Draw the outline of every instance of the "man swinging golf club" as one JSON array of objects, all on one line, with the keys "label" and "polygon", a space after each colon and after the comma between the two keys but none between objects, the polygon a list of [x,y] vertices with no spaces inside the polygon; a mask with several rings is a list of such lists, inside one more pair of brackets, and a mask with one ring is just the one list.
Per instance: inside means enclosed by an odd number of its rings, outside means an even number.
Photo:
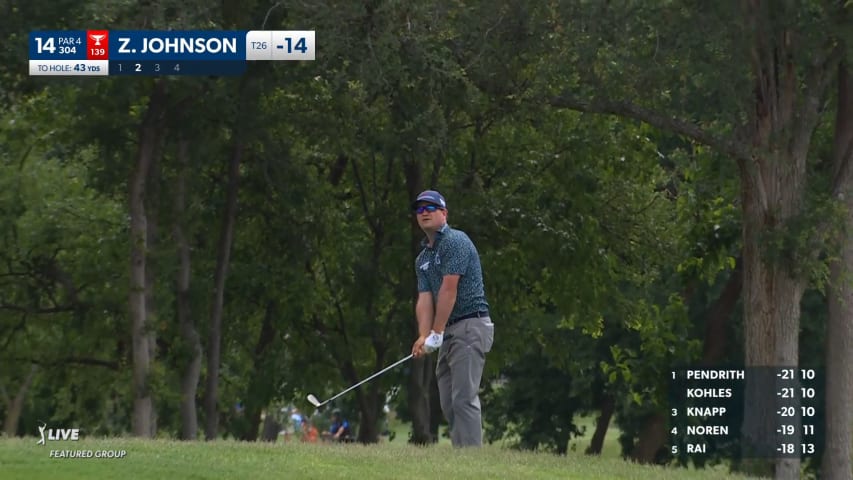
[{"label": "man swinging golf club", "polygon": [[478,394],[485,361],[485,354],[490,351],[494,338],[494,326],[490,318],[485,294],[479,255],[472,241],[464,232],[451,228],[447,223],[447,206],[444,197],[437,191],[427,190],[418,195],[412,206],[419,225],[426,235],[415,264],[419,294],[415,310],[420,334],[411,349],[415,359],[438,350],[436,373],[442,411],[449,423],[453,447],[482,446],[482,430],[481,407]]}]

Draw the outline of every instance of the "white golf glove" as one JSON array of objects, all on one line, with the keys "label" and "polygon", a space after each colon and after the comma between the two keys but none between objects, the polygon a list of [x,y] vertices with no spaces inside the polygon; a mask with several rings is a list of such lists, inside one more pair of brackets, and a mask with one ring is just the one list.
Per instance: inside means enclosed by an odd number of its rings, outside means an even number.
[{"label": "white golf glove", "polygon": [[426,353],[431,353],[438,350],[441,346],[443,342],[443,333],[438,333],[432,330],[427,337],[424,344],[424,349]]}]

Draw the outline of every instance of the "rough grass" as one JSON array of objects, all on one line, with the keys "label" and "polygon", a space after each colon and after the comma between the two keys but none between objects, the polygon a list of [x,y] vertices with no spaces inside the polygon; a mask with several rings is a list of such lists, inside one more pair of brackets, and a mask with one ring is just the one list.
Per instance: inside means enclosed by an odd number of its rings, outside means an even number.
[{"label": "rough grass", "polygon": [[[353,444],[251,443],[227,441],[207,442],[182,442],[167,440],[144,440],[124,438],[101,439],[85,438],[75,442],[50,442],[45,446],[38,446],[34,437],[0,440],[0,476],[4,479],[112,479],[157,480],[166,478],[185,479],[233,479],[237,478],[328,479],[352,478],[365,479],[537,479],[598,480],[602,479],[719,480],[745,478],[717,470],[691,470],[634,465],[615,458],[595,458],[572,452],[563,457],[542,453],[519,452],[493,446],[476,449],[457,450],[444,443],[425,448],[407,445],[403,437],[392,442],[369,446]],[[51,450],[126,450],[125,458],[50,458]]]}]

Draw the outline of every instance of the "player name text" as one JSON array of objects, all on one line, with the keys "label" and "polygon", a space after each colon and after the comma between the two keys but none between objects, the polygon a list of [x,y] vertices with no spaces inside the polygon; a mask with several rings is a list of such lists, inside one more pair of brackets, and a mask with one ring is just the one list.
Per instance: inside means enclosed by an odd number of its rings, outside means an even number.
[{"label": "player name text", "polygon": [[729,435],[729,427],[725,425],[721,425],[705,426],[700,425],[698,426],[688,425],[686,428],[688,435]]},{"label": "player name text", "polygon": [[745,374],[743,370],[686,370],[686,379],[711,380],[745,380]]},{"label": "player name text", "polygon": [[687,388],[687,398],[730,398],[732,395],[732,388],[721,388],[717,389],[711,388]]},{"label": "player name text", "polygon": [[[237,53],[237,38],[161,38],[157,37],[149,38],[142,37],[141,48],[138,53],[177,53],[184,54],[188,53],[201,54]],[[120,37],[116,40],[119,42],[118,53],[125,54],[137,53],[137,49],[131,45],[132,38]]]},{"label": "player name text", "polygon": [[726,407],[686,407],[687,416],[721,416],[725,415],[726,411]]}]

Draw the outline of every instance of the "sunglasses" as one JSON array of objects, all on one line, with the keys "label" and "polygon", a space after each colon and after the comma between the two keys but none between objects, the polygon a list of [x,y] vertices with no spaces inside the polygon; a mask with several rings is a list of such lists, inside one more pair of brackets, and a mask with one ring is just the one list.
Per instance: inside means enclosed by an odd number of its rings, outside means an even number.
[{"label": "sunglasses", "polygon": [[426,211],[430,213],[432,213],[436,211],[437,210],[443,210],[442,208],[435,205],[426,205],[415,208],[414,211],[415,213],[420,214]]}]

